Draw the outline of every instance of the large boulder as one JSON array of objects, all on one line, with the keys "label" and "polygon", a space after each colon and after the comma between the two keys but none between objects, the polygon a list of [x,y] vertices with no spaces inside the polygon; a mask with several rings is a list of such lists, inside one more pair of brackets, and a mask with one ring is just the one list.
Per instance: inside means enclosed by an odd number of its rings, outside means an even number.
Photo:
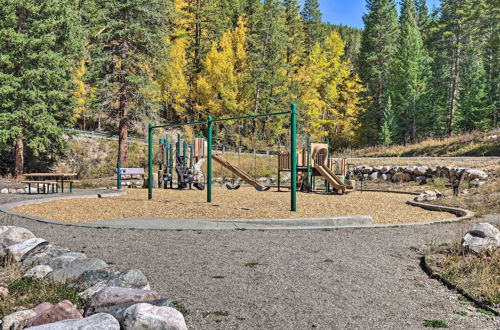
[{"label": "large boulder", "polygon": [[84,272],[94,270],[98,270],[103,269],[109,266],[103,261],[99,259],[91,258],[86,258],[84,259],[75,259],[64,268],[57,269],[47,275],[48,278],[54,281],[61,283],[66,283],[67,281],[76,279],[81,276]]},{"label": "large boulder", "polygon": [[362,170],[361,168],[361,173],[366,174],[371,174],[373,172],[373,168],[369,166],[363,166]]},{"label": "large boulder", "polygon": [[52,323],[63,320],[83,318],[83,317],[75,306],[68,300],[64,300],[55,305],[34,317],[26,322],[26,326],[30,327]]},{"label": "large boulder", "polygon": [[377,180],[379,177],[379,172],[374,172],[370,174],[369,175],[369,179],[372,180]]},{"label": "large boulder", "polygon": [[156,300],[161,299],[159,295],[156,291],[127,288],[115,287],[106,287],[106,288],[98,292],[92,299],[89,303],[85,311],[85,316],[94,314],[95,310],[98,308],[130,302],[142,302],[150,300]]},{"label": "large boulder", "polygon": [[188,330],[183,315],[175,309],[170,307],[159,307],[144,303],[140,303],[130,307],[126,310],[122,325],[124,329],[146,329],[169,330]]},{"label": "large boulder", "polygon": [[53,270],[50,266],[46,265],[37,265],[26,272],[23,276],[24,277],[30,277],[40,279],[44,278],[49,273],[53,271]]},{"label": "large boulder", "polygon": [[23,260],[26,255],[33,253],[38,250],[49,244],[48,241],[41,238],[31,238],[17,244],[11,245],[5,249],[6,255],[10,255],[14,260],[19,262]]},{"label": "large boulder", "polygon": [[112,276],[108,283],[108,286],[117,287],[135,288],[138,289],[149,290],[150,288],[149,283],[147,279],[143,273],[139,270],[135,269],[131,269]]},{"label": "large boulder", "polygon": [[0,328],[2,330],[6,330],[15,329],[13,330],[23,329],[24,325],[25,325],[27,320],[31,319],[32,317],[36,316],[36,313],[32,310],[22,310],[24,311],[19,311],[8,315],[3,318],[2,321]]},{"label": "large boulder", "polygon": [[[97,284],[102,282],[107,283],[111,279],[113,275],[113,271],[108,268],[103,269],[86,271],[81,275],[74,282],[70,284],[70,287],[76,287],[79,291],[83,291],[89,289]],[[115,286],[120,286],[119,284]]]},{"label": "large boulder", "polygon": [[55,246],[49,244],[45,249],[36,253],[26,256],[22,263],[22,267],[25,269],[28,269],[38,265],[49,265],[50,261],[54,258],[59,256],[65,253],[69,252],[69,250],[61,247]]},{"label": "large boulder", "polygon": [[380,178],[381,178],[381,180],[387,181],[391,180],[392,176],[390,173],[385,173],[383,174],[382,174]]},{"label": "large boulder", "polygon": [[120,330],[120,324],[114,317],[109,314],[103,313],[98,313],[100,314],[95,314],[89,317],[76,319],[65,320],[49,324],[42,325],[28,328],[28,329],[33,330],[100,330]]},{"label": "large boulder", "polygon": [[57,269],[65,268],[72,262],[77,259],[83,259],[87,258],[85,254],[84,253],[74,252],[68,252],[54,258],[49,262],[49,266],[56,270]]},{"label": "large boulder", "polygon": [[465,235],[462,240],[462,245],[466,250],[471,251],[476,253],[480,253],[483,251],[493,249],[498,249],[500,246],[500,231],[494,226],[488,223],[480,223],[472,227]]},{"label": "large boulder", "polygon": [[[108,313],[112,315],[122,324],[125,315],[125,311],[130,307],[138,303],[135,302],[122,303],[124,304],[115,305],[100,307],[95,310],[95,313]],[[167,299],[161,299],[157,300],[153,300],[144,302],[145,303],[159,307],[172,307],[172,302]]]},{"label": "large boulder", "polygon": [[427,172],[428,168],[427,166],[419,166],[415,168],[413,172],[415,175],[416,176],[425,176]]},{"label": "large boulder", "polygon": [[2,226],[0,229],[0,251],[2,247],[3,248],[20,243],[29,239],[35,238],[35,235],[30,231],[26,229],[21,227],[9,226]]},{"label": "large boulder", "polygon": [[466,174],[469,180],[480,179],[478,180],[483,180],[487,178],[489,176],[483,171],[472,169],[467,169],[466,172]]}]

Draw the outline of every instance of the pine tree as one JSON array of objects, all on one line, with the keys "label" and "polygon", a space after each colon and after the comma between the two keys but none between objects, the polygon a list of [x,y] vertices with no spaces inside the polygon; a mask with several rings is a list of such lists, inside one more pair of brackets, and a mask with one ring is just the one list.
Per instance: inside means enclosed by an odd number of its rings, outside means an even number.
[{"label": "pine tree", "polygon": [[155,62],[164,55],[167,14],[171,11],[165,7],[165,2],[161,0],[150,0],[147,6],[140,0],[103,0],[100,4],[103,10],[103,20],[105,27],[102,32],[96,36],[93,58],[94,69],[98,71],[98,76],[102,78],[97,82],[98,99],[98,106],[103,110],[118,118],[118,128],[119,140],[118,159],[124,167],[128,167],[128,135],[130,118],[138,118],[147,115],[153,104],[147,97],[147,89],[151,82],[151,70],[155,69]]},{"label": "pine tree", "polygon": [[255,87],[255,91],[254,98],[255,102],[254,111],[257,113],[267,113],[276,111],[283,108],[283,101],[281,97],[283,90],[280,90],[286,80],[284,67],[285,63],[286,49],[285,45],[287,40],[284,27],[284,12],[279,0],[265,0],[263,10],[266,15],[261,17],[256,29],[258,33],[258,42],[253,50],[252,59],[252,74]]},{"label": "pine tree", "polygon": [[399,31],[396,6],[393,0],[366,0],[368,12],[363,18],[365,26],[362,39],[361,50],[359,58],[359,73],[367,91],[368,107],[363,119],[365,126],[365,139],[370,143],[376,143],[378,139],[378,131],[382,124],[383,112],[387,99],[390,94],[390,77],[395,55],[397,50],[397,43]]},{"label": "pine tree", "polygon": [[385,146],[389,146],[393,144],[394,133],[396,130],[394,111],[393,111],[391,98],[389,95],[383,114],[383,123],[381,127],[379,135],[379,142]]},{"label": "pine tree", "polygon": [[400,23],[401,31],[398,43],[398,49],[394,63],[393,93],[397,106],[396,112],[401,123],[398,134],[400,139],[404,138],[404,141],[413,143],[417,141],[417,133],[423,118],[427,116],[425,106],[422,101],[427,88],[429,69],[429,59],[418,26],[418,16],[414,0],[403,0],[402,5]]},{"label": "pine tree", "polygon": [[73,2],[68,0],[27,1],[3,0],[0,10],[0,150],[14,150],[14,175],[20,177],[25,169],[25,159],[33,166],[48,165],[64,152],[63,128],[69,126],[75,104],[73,98],[69,96],[75,88],[72,78],[72,67],[77,66],[81,48],[79,30],[79,19]]},{"label": "pine tree", "polygon": [[301,17],[304,21],[305,43],[305,48],[306,54],[309,54],[316,43],[322,41],[323,35],[322,14],[319,8],[319,0],[305,0],[303,9],[301,12]]},{"label": "pine tree", "polygon": [[418,26],[425,45],[427,40],[427,39],[429,35],[430,21],[430,17],[428,7],[426,1],[427,0],[416,0],[415,3],[418,16]]}]

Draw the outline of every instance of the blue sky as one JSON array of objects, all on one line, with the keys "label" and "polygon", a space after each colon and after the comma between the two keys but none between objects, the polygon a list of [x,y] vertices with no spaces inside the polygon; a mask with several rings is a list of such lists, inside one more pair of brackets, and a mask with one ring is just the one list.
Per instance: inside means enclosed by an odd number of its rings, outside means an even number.
[{"label": "blue sky", "polygon": [[[319,0],[321,9],[323,13],[323,20],[335,24],[341,24],[361,28],[363,27],[362,17],[365,12],[365,0]],[[439,5],[440,0],[426,0],[430,10],[434,7]]]}]

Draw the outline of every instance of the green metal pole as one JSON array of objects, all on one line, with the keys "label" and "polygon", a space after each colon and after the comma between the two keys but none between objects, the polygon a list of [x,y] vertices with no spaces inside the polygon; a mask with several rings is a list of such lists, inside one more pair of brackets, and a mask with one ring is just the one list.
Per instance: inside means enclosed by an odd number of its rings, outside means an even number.
[{"label": "green metal pole", "polygon": [[121,189],[122,188],[121,177],[121,163],[119,162],[117,162],[117,189]]},{"label": "green metal pole", "polygon": [[212,118],[213,117],[209,116],[207,121],[208,125],[207,132],[207,166],[207,203],[211,203],[212,201],[212,131],[213,127]]},{"label": "green metal pole", "polygon": [[152,197],[153,179],[153,132],[152,123],[149,123],[148,128],[148,136],[149,138],[148,143],[149,147],[148,164],[148,200],[151,200],[153,196]]},{"label": "green metal pole", "polygon": [[[176,155],[177,156],[175,161],[177,162],[178,157],[182,156],[181,155],[181,135],[180,132],[177,136],[177,140]],[[178,184],[177,188],[179,189],[180,185],[181,185],[181,179],[179,175],[178,176]]]},{"label": "green metal pole", "polygon": [[173,153],[174,145],[172,142],[169,147],[169,165],[170,183],[170,187],[172,190],[173,178],[173,173],[174,155]]},{"label": "green metal pole", "polygon": [[186,158],[187,152],[187,142],[185,141],[183,141],[183,167],[186,167],[187,161],[187,156]]},{"label": "green metal pole", "polygon": [[297,108],[296,104],[291,104],[291,117],[290,115],[291,122],[291,146],[290,150],[291,158],[291,211],[294,212],[297,210],[296,199],[297,171],[297,136],[296,138],[297,130]]},{"label": "green metal pole", "polygon": [[311,142],[310,137],[308,137],[307,142],[307,191],[310,192],[311,192],[312,179],[311,162]]}]

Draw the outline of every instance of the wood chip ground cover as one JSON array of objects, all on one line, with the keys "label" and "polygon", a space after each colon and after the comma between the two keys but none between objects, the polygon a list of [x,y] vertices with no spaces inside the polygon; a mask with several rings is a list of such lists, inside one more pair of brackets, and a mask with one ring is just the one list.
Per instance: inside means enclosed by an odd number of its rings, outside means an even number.
[{"label": "wood chip ground cover", "polygon": [[276,191],[258,192],[252,188],[243,188],[233,191],[217,186],[213,191],[213,204],[206,203],[206,191],[155,190],[152,201],[147,201],[147,191],[140,189],[128,189],[125,196],[102,198],[88,198],[59,200],[17,207],[14,211],[35,216],[69,222],[87,222],[120,218],[149,217],[191,219],[218,219],[297,218],[360,215],[369,215],[373,217],[376,224],[389,224],[432,221],[454,218],[451,213],[429,211],[405,204],[412,195],[385,193],[363,192],[353,192],[346,195],[328,195],[297,193],[298,212],[290,212],[290,193]]}]

